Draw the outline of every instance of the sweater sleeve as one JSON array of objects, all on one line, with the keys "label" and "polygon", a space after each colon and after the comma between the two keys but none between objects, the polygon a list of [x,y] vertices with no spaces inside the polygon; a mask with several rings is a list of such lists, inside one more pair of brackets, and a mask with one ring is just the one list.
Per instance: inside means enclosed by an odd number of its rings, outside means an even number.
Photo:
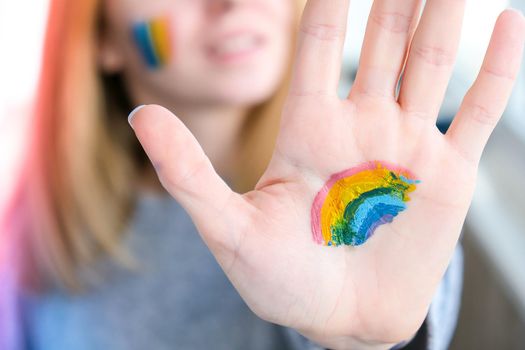
[{"label": "sweater sleeve", "polygon": [[445,274],[435,294],[429,310],[427,318],[428,338],[428,350],[444,350],[448,349],[452,340],[457,324],[459,314],[463,284],[463,252],[461,244],[458,244]]}]

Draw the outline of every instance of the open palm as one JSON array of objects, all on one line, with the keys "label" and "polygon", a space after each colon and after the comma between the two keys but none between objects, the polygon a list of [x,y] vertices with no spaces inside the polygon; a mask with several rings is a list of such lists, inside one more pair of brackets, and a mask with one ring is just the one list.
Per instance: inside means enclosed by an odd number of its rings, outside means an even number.
[{"label": "open palm", "polygon": [[[480,155],[489,136],[503,112],[519,67],[524,37],[525,22],[519,13],[507,10],[498,19],[480,74],[467,95],[449,131],[443,136],[434,125],[451,72],[458,43],[464,8],[464,1],[429,0],[419,22],[419,1],[378,0],[374,2],[367,29],[357,78],[348,99],[341,100],[336,96],[349,0],[310,0],[303,15],[293,79],[281,121],[281,126],[272,160],[254,190],[242,195],[232,191],[216,173],[198,143],[178,118],[162,107],[148,105],[133,116],[132,125],[147,154],[155,165],[162,184],[189,212],[204,240],[239,293],[255,313],[266,320],[294,328],[324,346],[334,348],[383,348],[408,338],[418,329],[426,315],[434,293],[450,260],[472,197]],[[332,174],[375,160],[388,162],[410,170],[420,181],[406,209],[392,223],[380,226],[364,245],[330,247],[314,243],[311,229],[311,209],[314,198]],[[403,78],[397,95],[396,90],[402,70]]]}]

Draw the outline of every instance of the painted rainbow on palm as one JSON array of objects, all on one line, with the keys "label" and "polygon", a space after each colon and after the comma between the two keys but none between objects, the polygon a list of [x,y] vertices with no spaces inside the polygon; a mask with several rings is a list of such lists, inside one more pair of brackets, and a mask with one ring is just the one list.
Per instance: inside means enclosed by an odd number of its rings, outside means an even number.
[{"label": "painted rainbow on palm", "polygon": [[311,211],[312,220],[311,222],[314,239],[317,243],[330,246],[347,245],[360,245],[370,238],[378,226],[390,222],[402,211],[406,209],[406,202],[410,200],[408,193],[414,191],[419,182],[408,170],[379,161],[372,161],[353,168],[342,171],[331,176],[314,200]]},{"label": "painted rainbow on palm", "polygon": [[171,51],[170,42],[170,38],[169,21],[168,17],[159,17],[146,21],[142,21],[138,22],[133,25],[133,35],[137,46],[147,66],[151,68],[158,68],[167,64],[170,58]]}]

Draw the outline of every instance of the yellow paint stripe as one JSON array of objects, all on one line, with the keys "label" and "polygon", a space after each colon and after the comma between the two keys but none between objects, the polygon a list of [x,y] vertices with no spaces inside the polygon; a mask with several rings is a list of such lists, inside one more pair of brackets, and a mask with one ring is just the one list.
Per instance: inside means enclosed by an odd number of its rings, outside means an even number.
[{"label": "yellow paint stripe", "polygon": [[169,37],[169,24],[168,19],[164,18],[160,18],[150,21],[150,31],[153,41],[156,54],[158,59],[161,64],[167,64],[170,58],[171,48]]}]

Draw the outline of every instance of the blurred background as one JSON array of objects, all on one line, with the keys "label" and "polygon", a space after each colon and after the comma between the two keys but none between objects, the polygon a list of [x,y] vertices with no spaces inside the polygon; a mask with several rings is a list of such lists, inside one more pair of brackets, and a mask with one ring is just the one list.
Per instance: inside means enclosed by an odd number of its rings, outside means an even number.
[{"label": "blurred background", "polygon": [[[467,218],[462,238],[465,257],[464,285],[460,318],[451,349],[525,349],[525,178],[525,67],[524,63],[510,103],[501,122],[493,134],[485,151],[480,167],[476,193]],[[20,0],[14,1],[0,0],[0,92],[0,213],[18,172],[20,155],[24,146],[24,134],[28,124],[28,116],[39,67],[40,54],[47,9],[47,0]],[[456,65],[438,121],[438,126],[443,132],[447,128],[467,90],[474,80],[479,69],[488,43],[493,25],[499,12],[509,6],[525,11],[525,0],[495,0],[479,2],[471,0],[467,2],[467,10],[459,53]],[[373,0],[354,0],[351,6],[343,72],[340,87],[340,96],[345,96],[350,88],[357,68],[359,53],[368,13]]]}]

